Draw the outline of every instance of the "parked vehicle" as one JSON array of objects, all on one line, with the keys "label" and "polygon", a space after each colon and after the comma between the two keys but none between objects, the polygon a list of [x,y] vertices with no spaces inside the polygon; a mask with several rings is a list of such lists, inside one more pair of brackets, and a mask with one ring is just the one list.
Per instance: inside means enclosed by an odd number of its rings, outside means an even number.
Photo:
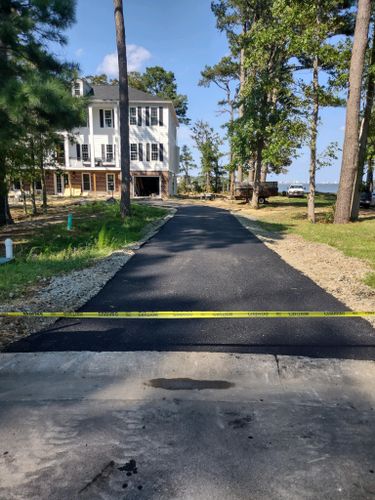
[{"label": "parked vehicle", "polygon": [[[278,195],[278,182],[264,182],[260,183],[259,204],[264,204],[269,197]],[[244,199],[248,202],[251,198],[253,193],[253,182],[243,182],[241,183],[235,183],[235,199],[239,200]]]},{"label": "parked vehicle", "polygon": [[375,193],[371,193],[370,191],[364,191],[360,193],[360,207],[364,208],[368,208],[375,205]]},{"label": "parked vehicle", "polygon": [[287,194],[289,198],[294,197],[304,197],[305,195],[305,189],[303,185],[299,184],[291,184],[288,189]]}]

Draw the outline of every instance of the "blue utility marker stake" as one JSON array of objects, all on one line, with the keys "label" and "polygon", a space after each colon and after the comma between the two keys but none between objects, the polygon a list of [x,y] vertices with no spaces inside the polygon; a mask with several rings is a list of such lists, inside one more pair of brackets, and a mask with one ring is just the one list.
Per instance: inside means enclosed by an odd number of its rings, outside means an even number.
[{"label": "blue utility marker stake", "polygon": [[73,229],[73,215],[71,214],[68,215],[67,224],[67,230],[70,231]]}]

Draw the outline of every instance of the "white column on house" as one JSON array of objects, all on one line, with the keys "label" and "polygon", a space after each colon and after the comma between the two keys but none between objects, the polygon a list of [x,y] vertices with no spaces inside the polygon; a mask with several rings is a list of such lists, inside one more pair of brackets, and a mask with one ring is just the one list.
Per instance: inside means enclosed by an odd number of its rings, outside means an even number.
[{"label": "white column on house", "polygon": [[65,167],[69,167],[70,164],[69,159],[69,139],[67,134],[64,134],[64,151],[65,163]]},{"label": "white column on house", "polygon": [[114,118],[115,138],[116,149],[115,164],[116,168],[120,168],[120,148],[119,125],[119,121],[118,117],[119,117],[118,109],[118,105],[116,104],[114,108]]},{"label": "white column on house", "polygon": [[91,167],[95,169],[95,152],[94,137],[94,133],[93,112],[93,107],[89,105],[88,109],[89,115],[89,123],[90,143],[90,153]]}]

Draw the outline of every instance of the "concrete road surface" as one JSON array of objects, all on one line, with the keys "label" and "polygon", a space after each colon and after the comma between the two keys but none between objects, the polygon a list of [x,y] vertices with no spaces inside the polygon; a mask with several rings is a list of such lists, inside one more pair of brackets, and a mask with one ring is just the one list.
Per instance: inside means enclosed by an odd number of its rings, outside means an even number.
[{"label": "concrete road surface", "polygon": [[108,353],[62,353],[0,354],[0,500],[53,500],[79,499],[234,500],[374,499],[375,495],[375,426],[374,403],[375,362],[370,361],[336,360],[316,360],[281,356],[219,353],[158,353],[154,352]]}]

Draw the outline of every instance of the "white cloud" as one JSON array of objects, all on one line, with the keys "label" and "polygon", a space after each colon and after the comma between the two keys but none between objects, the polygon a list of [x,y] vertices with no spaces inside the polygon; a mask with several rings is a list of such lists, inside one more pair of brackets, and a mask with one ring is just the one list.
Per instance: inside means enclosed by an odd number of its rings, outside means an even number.
[{"label": "white cloud", "polygon": [[78,48],[75,52],[75,56],[79,58],[80,57],[82,56],[84,52],[83,48]]},{"label": "white cloud", "polygon": [[[151,58],[151,53],[146,49],[144,47],[132,44],[128,44],[127,47],[128,71],[139,71],[144,63],[146,61]],[[118,77],[118,64],[117,51],[106,55],[103,60],[97,68],[97,72],[106,74],[110,77]]]}]

